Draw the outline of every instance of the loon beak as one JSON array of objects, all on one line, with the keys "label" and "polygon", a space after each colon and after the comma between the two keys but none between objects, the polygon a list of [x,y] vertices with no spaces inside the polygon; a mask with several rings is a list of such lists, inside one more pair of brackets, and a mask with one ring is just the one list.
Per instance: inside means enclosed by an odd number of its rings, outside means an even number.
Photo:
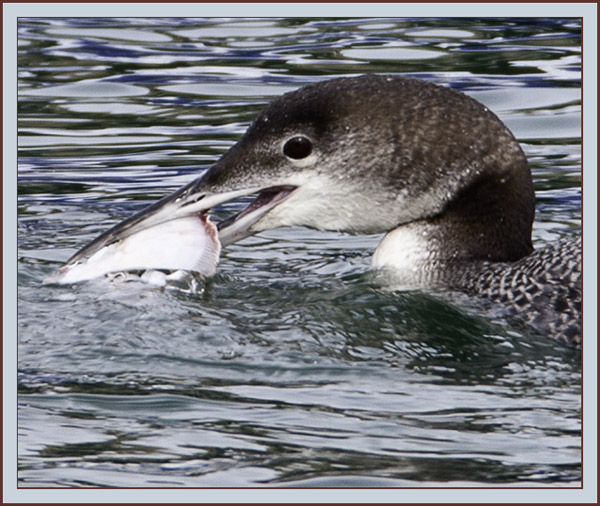
[{"label": "loon beak", "polygon": [[248,195],[257,194],[248,206],[236,215],[217,224],[221,246],[226,246],[253,234],[252,226],[273,208],[285,200],[297,187],[289,185],[273,186],[258,188],[247,188],[220,192],[206,189],[205,178],[202,177],[193,181],[175,192],[116,225],[99,236],[74,255],[66,262],[65,268],[88,258],[105,247],[123,240],[135,234],[162,225],[192,216],[196,216],[205,219],[209,210],[219,205]]},{"label": "loon beak", "polygon": [[[252,226],[260,220],[265,214],[288,198],[297,187],[290,185],[282,185],[280,186],[272,186],[259,190],[257,195],[246,208],[237,214],[217,224],[219,232],[219,239],[222,246],[226,246],[247,237],[253,233]],[[228,192],[220,195],[224,197],[238,192]],[[256,193],[256,191],[244,192],[245,195]],[[228,198],[227,201],[237,198],[237,195],[232,198]]]}]

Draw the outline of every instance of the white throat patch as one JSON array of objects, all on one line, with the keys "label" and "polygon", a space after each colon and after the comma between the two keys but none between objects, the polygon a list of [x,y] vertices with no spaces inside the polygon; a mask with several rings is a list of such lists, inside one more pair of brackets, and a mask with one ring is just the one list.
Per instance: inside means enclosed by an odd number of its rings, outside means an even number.
[{"label": "white throat patch", "polygon": [[377,248],[372,258],[372,266],[375,268],[391,268],[395,270],[400,271],[407,275],[415,275],[415,279],[421,270],[423,265],[430,260],[431,255],[427,229],[421,224],[417,225],[408,224],[397,228],[388,233],[383,239]]}]

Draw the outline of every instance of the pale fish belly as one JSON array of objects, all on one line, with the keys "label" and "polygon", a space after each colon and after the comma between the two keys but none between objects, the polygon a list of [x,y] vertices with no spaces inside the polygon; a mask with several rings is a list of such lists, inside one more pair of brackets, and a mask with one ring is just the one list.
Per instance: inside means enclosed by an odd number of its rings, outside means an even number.
[{"label": "pale fish belly", "polygon": [[[63,265],[55,274],[45,278],[44,283],[68,284],[93,279],[111,273],[117,273],[130,271],[158,269],[172,271],[187,271],[196,272],[208,277],[214,275],[219,259],[221,247],[215,225],[209,221],[208,216],[190,216],[173,220],[145,229],[117,242],[109,244],[90,256],[72,264]],[[152,284],[163,284],[170,277],[149,271],[141,278]]]}]

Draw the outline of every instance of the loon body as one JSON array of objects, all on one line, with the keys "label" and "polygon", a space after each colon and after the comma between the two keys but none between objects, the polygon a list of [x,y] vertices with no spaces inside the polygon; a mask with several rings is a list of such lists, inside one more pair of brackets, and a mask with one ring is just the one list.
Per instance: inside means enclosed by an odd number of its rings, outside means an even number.
[{"label": "loon body", "polygon": [[571,240],[534,252],[531,237],[535,200],[530,170],[524,153],[507,127],[486,107],[462,93],[419,80],[394,76],[367,75],[359,77],[340,78],[309,85],[275,99],[261,112],[238,143],[198,179],[104,233],[69,260],[65,267],[76,265],[105,246],[152,227],[190,215],[199,215],[224,202],[251,194],[258,195],[245,210],[218,225],[220,243],[225,246],[254,233],[279,226],[302,226],[353,233],[387,233],[372,257],[374,268],[389,269],[403,286],[449,288],[497,302],[551,339],[577,346],[581,344],[581,240]]}]

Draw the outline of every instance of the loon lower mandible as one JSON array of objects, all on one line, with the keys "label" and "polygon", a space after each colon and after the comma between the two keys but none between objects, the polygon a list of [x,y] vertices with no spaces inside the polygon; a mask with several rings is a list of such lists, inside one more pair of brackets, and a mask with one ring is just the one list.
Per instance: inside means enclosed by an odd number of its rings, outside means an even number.
[{"label": "loon lower mandible", "polygon": [[[403,286],[456,290],[497,302],[545,336],[572,346],[581,345],[581,239],[566,240],[540,250],[533,250],[531,237],[536,201],[528,162],[518,142],[499,118],[479,102],[457,91],[417,79],[384,75],[366,75],[318,82],[275,98],[258,116],[241,139],[201,177],[111,229],[74,255],[59,272],[65,273],[107,248],[152,227],[166,229],[175,224],[184,232],[205,231],[206,242],[216,251],[249,235],[275,227],[300,226],[359,234],[387,233],[373,255],[373,267],[390,270]],[[218,242],[205,213],[216,205],[254,193],[257,197],[239,214],[218,224]],[[218,257],[213,255],[206,270],[211,274]],[[173,268],[166,253],[163,268]],[[183,222],[193,216],[199,221]]]}]

